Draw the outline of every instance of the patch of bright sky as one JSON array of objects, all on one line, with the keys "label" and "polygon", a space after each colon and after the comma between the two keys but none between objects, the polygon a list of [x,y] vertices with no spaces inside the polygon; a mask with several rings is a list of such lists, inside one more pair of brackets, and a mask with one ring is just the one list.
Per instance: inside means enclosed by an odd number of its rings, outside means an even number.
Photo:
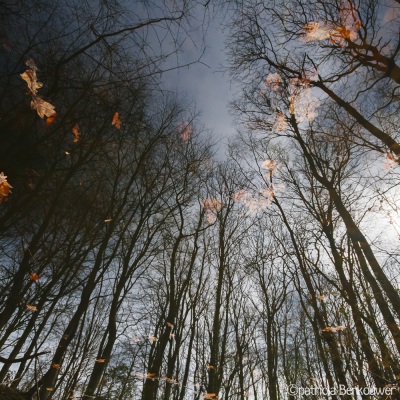
[{"label": "patch of bright sky", "polygon": [[193,33],[186,39],[182,46],[178,61],[180,65],[188,64],[198,59],[205,46],[205,50],[200,62],[165,73],[162,78],[165,89],[174,93],[194,107],[199,114],[198,122],[212,132],[213,141],[217,143],[218,150],[216,156],[220,160],[225,159],[225,152],[229,138],[235,134],[235,128],[233,124],[233,118],[228,109],[228,104],[237,94],[238,87],[234,87],[230,82],[228,73],[222,71],[226,62],[225,44],[224,44],[226,32],[222,29],[222,16],[214,15],[211,19],[204,33],[200,28]]}]

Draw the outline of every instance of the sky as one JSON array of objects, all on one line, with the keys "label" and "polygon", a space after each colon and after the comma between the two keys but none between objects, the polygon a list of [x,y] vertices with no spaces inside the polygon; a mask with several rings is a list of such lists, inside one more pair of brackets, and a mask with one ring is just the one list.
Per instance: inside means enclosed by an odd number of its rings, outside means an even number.
[{"label": "sky", "polygon": [[[211,130],[213,139],[218,142],[216,158],[221,160],[225,158],[225,151],[227,146],[228,138],[235,134],[235,127],[233,123],[233,117],[228,110],[228,103],[234,98],[239,88],[231,84],[228,73],[223,71],[227,59],[224,42],[226,33],[222,29],[222,17],[216,15],[211,21],[205,33],[205,51],[200,62],[165,73],[162,79],[166,89],[183,97],[199,112],[199,122],[206,129]],[[179,59],[179,64],[185,64],[197,59],[201,53],[202,43],[202,33],[198,31],[192,36],[193,40],[187,39],[184,44]]]}]

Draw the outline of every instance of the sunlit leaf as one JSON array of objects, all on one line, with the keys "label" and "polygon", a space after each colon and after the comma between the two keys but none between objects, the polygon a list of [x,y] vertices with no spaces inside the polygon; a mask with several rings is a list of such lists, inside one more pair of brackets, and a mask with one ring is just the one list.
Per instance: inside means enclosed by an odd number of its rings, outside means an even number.
[{"label": "sunlit leaf", "polygon": [[106,359],[104,358],[99,358],[95,360],[97,361],[95,362],[100,363],[105,363]]},{"label": "sunlit leaf", "polygon": [[322,329],[322,332],[333,332],[342,331],[346,329],[346,326],[339,326],[335,327],[327,327]]},{"label": "sunlit leaf", "polygon": [[208,198],[203,200],[202,203],[203,208],[207,210],[220,211],[222,207],[222,203],[217,199],[212,199]]},{"label": "sunlit leaf", "polygon": [[46,118],[46,127],[50,126],[55,120],[57,116],[57,115],[55,112],[54,114]]},{"label": "sunlit leaf", "polygon": [[38,115],[42,118],[46,117],[50,117],[56,114],[55,109],[53,105],[45,101],[41,98],[37,96],[34,96],[31,101],[31,108],[37,111]]},{"label": "sunlit leaf", "polygon": [[79,141],[80,139],[80,128],[78,124],[76,124],[72,129],[72,133],[74,137],[73,142],[75,143]]},{"label": "sunlit leaf", "polygon": [[11,192],[12,186],[8,183],[7,179],[7,175],[6,177],[2,171],[0,174],[0,204],[6,201],[8,196]]},{"label": "sunlit leaf", "polygon": [[261,168],[264,169],[268,170],[273,173],[277,171],[279,169],[280,165],[274,160],[266,160],[261,164]]},{"label": "sunlit leaf", "polygon": [[38,89],[42,88],[43,84],[43,83],[37,81],[37,68],[35,64],[32,59],[30,59],[26,61],[26,65],[30,68],[24,72],[20,75],[23,80],[27,83],[28,88],[32,95],[37,95],[37,93]]},{"label": "sunlit leaf", "polygon": [[119,113],[117,112],[115,112],[112,119],[112,125],[116,127],[118,129],[122,128],[121,127],[121,121],[119,117]]},{"label": "sunlit leaf", "polygon": [[384,167],[384,169],[388,169],[386,170],[392,169],[399,165],[400,163],[400,159],[395,154],[391,153],[387,153],[385,156],[385,160],[383,161]]},{"label": "sunlit leaf", "polygon": [[36,281],[40,280],[39,279],[39,275],[36,273],[31,273],[29,276],[31,280]]},{"label": "sunlit leaf", "polygon": [[340,7],[340,26],[333,30],[331,34],[331,42],[343,46],[346,40],[355,42],[358,38],[358,30],[361,28],[362,24],[355,7],[353,1],[342,0]]},{"label": "sunlit leaf", "polygon": [[358,32],[362,25],[362,23],[352,1],[342,0],[340,6],[339,21],[334,23],[329,21],[323,22],[309,22],[304,27],[304,31],[301,39],[306,42],[315,41],[321,41],[329,39],[331,44],[334,44],[342,47],[346,44],[346,40],[355,42],[358,38]]},{"label": "sunlit leaf", "polygon": [[281,76],[277,73],[270,73],[267,77],[265,83],[266,86],[271,88],[271,90],[276,91],[279,89],[279,86],[282,81],[282,80]]},{"label": "sunlit leaf", "polygon": [[273,129],[277,131],[284,131],[287,127],[288,124],[287,123],[286,118],[284,114],[280,112],[281,113],[278,113],[276,117],[273,125]]},{"label": "sunlit leaf", "polygon": [[149,379],[150,379],[154,381],[159,379],[158,378],[156,374],[157,373],[147,373],[146,378]]},{"label": "sunlit leaf", "polygon": [[43,85],[42,83],[37,81],[37,68],[35,64],[32,59],[26,60],[26,65],[30,68],[23,73],[19,76],[26,82],[29,90],[32,96],[31,104],[31,108],[37,111],[38,115],[42,118],[47,117],[52,117],[56,115],[55,108],[53,105],[45,101],[40,97],[38,96],[37,92]]},{"label": "sunlit leaf", "polygon": [[109,219],[106,219],[103,221],[107,223],[112,221],[112,218],[107,218]]},{"label": "sunlit leaf", "polygon": [[312,93],[312,89],[306,88],[305,90],[297,91],[291,96],[289,98],[290,105],[289,110],[292,115],[295,115],[297,122],[302,122],[306,120],[310,122],[314,120],[318,115],[317,109],[320,104],[319,98],[314,97]]},{"label": "sunlit leaf", "polygon": [[187,141],[191,135],[193,130],[193,129],[190,123],[186,121],[179,124],[177,128],[179,134],[180,134],[183,141]]},{"label": "sunlit leaf", "polygon": [[147,340],[151,342],[156,342],[157,340],[158,339],[154,336],[149,334],[147,337]]},{"label": "sunlit leaf", "polygon": [[345,326],[341,325],[343,326],[338,326],[336,327],[336,331],[342,331],[346,329],[346,326]]},{"label": "sunlit leaf", "polygon": [[247,209],[247,215],[253,215],[259,212],[264,210],[271,204],[274,194],[270,188],[263,188],[257,193],[252,191],[246,190],[240,190],[234,193],[232,197],[234,200],[244,205]]},{"label": "sunlit leaf", "polygon": [[54,369],[60,369],[60,364],[54,363],[50,366]]},{"label": "sunlit leaf", "polygon": [[308,22],[304,27],[304,29],[303,40],[307,42],[309,41],[313,41],[318,40],[318,41],[323,40],[330,38],[331,35],[330,30],[325,24],[317,22]]},{"label": "sunlit leaf", "polygon": [[35,312],[38,312],[38,310],[36,306],[31,305],[27,304],[26,307],[28,309]]},{"label": "sunlit leaf", "polygon": [[164,380],[168,383],[175,385],[179,385],[179,382],[176,380],[171,378],[165,377]]},{"label": "sunlit leaf", "polygon": [[222,206],[222,203],[217,199],[212,199],[208,198],[203,200],[202,203],[203,208],[206,210],[206,216],[208,223],[213,224],[216,220],[216,213],[221,210]]}]

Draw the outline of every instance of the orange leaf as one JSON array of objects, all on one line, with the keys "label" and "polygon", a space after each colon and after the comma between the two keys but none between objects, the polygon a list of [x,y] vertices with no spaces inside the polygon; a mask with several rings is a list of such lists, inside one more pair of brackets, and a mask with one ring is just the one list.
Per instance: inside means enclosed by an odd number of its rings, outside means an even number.
[{"label": "orange leaf", "polygon": [[29,276],[31,280],[36,281],[40,280],[39,279],[39,275],[36,273],[31,273]]},{"label": "orange leaf", "polygon": [[36,306],[31,305],[27,304],[26,307],[26,308],[35,312],[39,311],[38,310]]},{"label": "orange leaf", "polygon": [[51,366],[52,368],[56,369],[60,369],[60,364],[53,363]]},{"label": "orange leaf", "polygon": [[6,198],[11,192],[12,187],[7,181],[7,175],[6,177],[2,171],[0,174],[0,204],[4,201],[8,200]]},{"label": "orange leaf", "polygon": [[74,136],[73,142],[75,143],[79,141],[80,139],[80,128],[78,124],[76,124],[72,129],[72,133]]},{"label": "orange leaf", "polygon": [[57,116],[57,114],[53,114],[53,115],[47,117],[46,120],[46,127],[50,126],[55,120]]},{"label": "orange leaf", "polygon": [[167,378],[164,378],[165,381],[171,384],[175,385],[179,385],[178,381],[174,379],[166,377]]},{"label": "orange leaf", "polygon": [[112,125],[116,127],[118,129],[120,129],[121,125],[121,122],[119,118],[119,113],[117,112],[115,112],[113,116],[112,123]]},{"label": "orange leaf", "polygon": [[98,363],[104,363],[106,360],[104,358],[100,358],[95,361]]},{"label": "orange leaf", "polygon": [[180,134],[183,141],[187,141],[192,133],[193,131],[193,129],[190,123],[186,121],[179,124],[177,128],[178,129],[178,133]]},{"label": "orange leaf", "polygon": [[327,327],[323,329],[322,328],[322,332],[333,332],[342,331],[346,329],[346,326],[338,326],[336,327]]},{"label": "orange leaf", "polygon": [[147,373],[146,377],[144,378],[148,379],[152,379],[150,380],[154,381],[158,380],[158,378],[156,374],[154,373]]}]

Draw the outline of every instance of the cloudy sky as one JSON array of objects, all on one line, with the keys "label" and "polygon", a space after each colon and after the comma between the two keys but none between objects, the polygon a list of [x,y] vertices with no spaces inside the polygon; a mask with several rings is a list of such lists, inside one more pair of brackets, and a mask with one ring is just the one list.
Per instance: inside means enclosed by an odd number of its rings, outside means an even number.
[{"label": "cloudy sky", "polygon": [[[235,134],[235,129],[233,122],[233,118],[228,109],[228,103],[233,99],[238,88],[231,84],[228,73],[222,71],[226,65],[226,56],[224,42],[226,33],[222,27],[222,16],[214,16],[205,32],[205,51],[201,62],[169,72],[164,75],[164,84],[167,89],[184,97],[200,113],[199,122],[212,131],[219,148],[217,157],[223,159],[228,138]],[[185,64],[197,59],[202,49],[202,32],[199,30],[192,35],[193,40],[187,39],[184,44],[179,59],[179,64]]]}]

